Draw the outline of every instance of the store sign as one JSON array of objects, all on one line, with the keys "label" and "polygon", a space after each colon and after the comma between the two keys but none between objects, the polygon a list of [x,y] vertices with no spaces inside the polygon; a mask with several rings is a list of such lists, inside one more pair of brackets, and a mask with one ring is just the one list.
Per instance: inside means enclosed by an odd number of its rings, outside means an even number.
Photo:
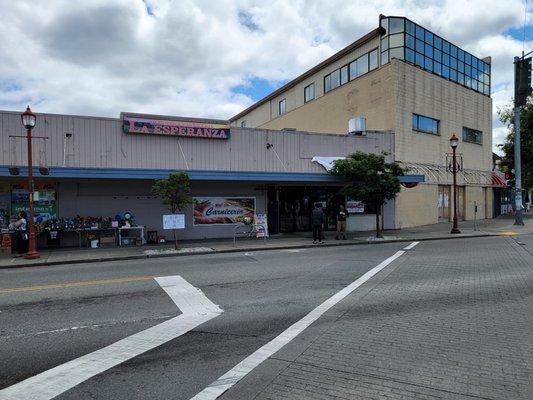
[{"label": "store sign", "polygon": [[[56,218],[57,214],[56,201],[56,189],[54,184],[44,183],[35,183],[35,192],[39,192],[39,196],[34,196],[34,204],[35,218],[37,223],[43,222],[49,219]],[[29,214],[29,193],[27,183],[17,184],[12,186],[11,193],[11,215],[17,215],[22,211],[23,211]]]},{"label": "store sign", "polygon": [[220,139],[229,139],[230,135],[230,126],[223,124],[215,124],[183,121],[154,119],[123,116],[123,132],[130,134],[161,135],[168,136],[188,137],[193,138]]},{"label": "store sign", "polygon": [[255,210],[255,198],[251,197],[233,197],[229,198],[221,197],[193,197],[194,217],[194,225],[232,224],[236,224],[243,223],[245,218],[249,218],[253,221]]},{"label": "store sign", "polygon": [[163,229],[167,230],[172,229],[185,229],[185,215],[183,214],[172,214],[168,215],[163,215]]},{"label": "store sign", "polygon": [[360,201],[352,200],[348,200],[346,203],[346,208],[347,212],[351,214],[358,213],[364,213],[364,203]]}]

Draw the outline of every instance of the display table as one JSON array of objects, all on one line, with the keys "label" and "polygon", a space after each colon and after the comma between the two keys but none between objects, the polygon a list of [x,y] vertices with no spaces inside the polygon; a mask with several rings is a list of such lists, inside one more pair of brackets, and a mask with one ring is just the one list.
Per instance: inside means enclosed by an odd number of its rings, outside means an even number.
[{"label": "display table", "polygon": [[118,228],[119,246],[130,245],[136,244],[133,241],[138,238],[141,240],[141,244],[146,244],[144,233],[144,226],[124,227],[126,226]]}]

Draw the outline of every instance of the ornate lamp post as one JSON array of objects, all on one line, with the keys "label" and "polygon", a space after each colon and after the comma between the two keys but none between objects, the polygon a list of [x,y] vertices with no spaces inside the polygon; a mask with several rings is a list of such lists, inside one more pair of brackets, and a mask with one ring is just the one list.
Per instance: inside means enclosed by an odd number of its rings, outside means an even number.
[{"label": "ornate lamp post", "polygon": [[41,257],[37,250],[34,219],[35,215],[34,208],[34,188],[32,164],[32,130],[35,126],[37,117],[31,110],[29,106],[28,106],[25,112],[21,114],[22,125],[27,129],[27,137],[28,171],[29,204],[29,215],[28,219],[29,235],[29,250],[25,257],[27,259],[35,259]]},{"label": "ornate lamp post", "polygon": [[453,225],[450,233],[454,234],[461,233],[458,227],[457,208],[457,171],[458,167],[457,162],[456,149],[459,143],[459,139],[457,137],[454,133],[450,139],[450,145],[452,148],[452,162],[453,184],[453,200],[454,204],[453,211]]}]

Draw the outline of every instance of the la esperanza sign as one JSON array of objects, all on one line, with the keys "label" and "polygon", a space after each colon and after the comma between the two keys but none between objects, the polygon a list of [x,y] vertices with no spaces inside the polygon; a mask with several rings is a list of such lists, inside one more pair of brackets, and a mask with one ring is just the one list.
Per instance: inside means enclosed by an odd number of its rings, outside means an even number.
[{"label": "la esperanza sign", "polygon": [[153,119],[123,115],[123,132],[130,134],[163,135],[170,136],[215,139],[229,139],[230,135],[230,126],[223,124],[217,124],[171,120]]}]

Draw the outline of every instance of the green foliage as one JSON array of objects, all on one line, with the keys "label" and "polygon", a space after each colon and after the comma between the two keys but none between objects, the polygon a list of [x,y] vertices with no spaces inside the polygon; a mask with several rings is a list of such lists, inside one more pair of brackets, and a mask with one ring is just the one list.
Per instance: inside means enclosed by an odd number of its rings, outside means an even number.
[{"label": "green foliage", "polygon": [[[533,188],[533,104],[530,100],[522,109],[521,120],[521,153],[522,175],[522,187],[528,189]],[[510,170],[514,168],[514,113],[512,105],[498,109],[498,115],[501,122],[505,124],[509,131],[504,143],[499,146],[504,153],[502,165],[505,169]]]},{"label": "green foliage", "polygon": [[163,204],[166,205],[170,212],[173,214],[179,211],[183,211],[188,205],[192,203],[192,200],[190,196],[190,184],[188,174],[185,172],[181,171],[179,172],[174,172],[170,174],[168,179],[160,180],[156,181],[152,187],[152,191],[153,195],[161,199]]},{"label": "green foliage", "polygon": [[394,198],[401,189],[399,177],[407,171],[395,162],[390,163],[385,162],[385,154],[380,155],[357,152],[354,154],[350,154],[346,159],[336,160],[330,173],[337,176],[341,176],[349,180],[352,183],[343,188],[342,193],[352,198],[375,206],[376,212],[376,237],[382,237],[380,232],[379,215],[381,207],[386,201]]},{"label": "green foliage", "polygon": [[395,162],[391,163],[386,163],[384,155],[369,154],[361,152],[349,155],[346,159],[340,160],[336,160],[330,174],[344,177],[350,180],[352,183],[343,189],[343,193],[353,198],[368,204],[372,204],[379,208],[388,200],[392,199],[401,191],[399,177],[407,171]]}]

